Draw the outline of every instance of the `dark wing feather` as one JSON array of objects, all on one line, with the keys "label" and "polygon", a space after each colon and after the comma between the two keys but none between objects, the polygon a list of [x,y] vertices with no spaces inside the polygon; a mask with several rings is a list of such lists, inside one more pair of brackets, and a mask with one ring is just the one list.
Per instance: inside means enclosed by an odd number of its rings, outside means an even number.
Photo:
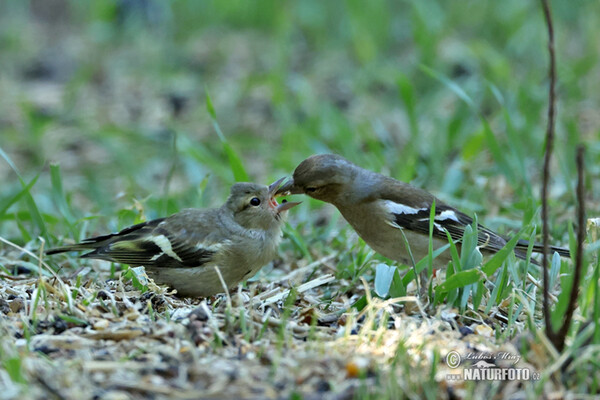
[{"label": "dark wing feather", "polygon": [[140,223],[126,228],[118,232],[84,239],[82,242],[75,244],[49,249],[45,252],[47,255],[51,255],[66,252],[70,252],[88,250],[93,250],[108,246],[112,243],[123,240],[126,236],[130,240],[136,237],[142,237],[150,232],[160,223],[165,219],[163,218]]},{"label": "dark wing feather", "polygon": [[[550,245],[549,248],[550,253],[558,252],[561,257],[565,257],[570,258],[570,250],[567,248],[555,246]],[[521,250],[525,252],[527,251],[529,245],[529,241],[521,239],[516,243],[516,248]],[[533,252],[539,253],[543,253],[543,245],[540,243],[534,243],[532,249]]]},{"label": "dark wing feather", "polygon": [[49,250],[46,254],[52,254],[69,251],[93,250],[80,257],[100,259],[136,266],[155,267],[199,267],[212,259],[222,238],[214,237],[209,239],[209,235],[214,229],[214,217],[211,213],[198,210],[185,210],[168,218],[154,220],[128,227],[117,233],[86,239],[79,244]]},{"label": "dark wing feather", "polygon": [[[454,241],[458,242],[462,240],[466,226],[473,224],[473,219],[465,214],[451,207],[442,204],[436,207],[432,234],[434,238],[446,241],[447,239],[446,230]],[[430,209],[421,209],[413,214],[402,214],[394,213],[395,223],[400,227],[418,232],[429,236],[430,214]],[[479,224],[478,225],[478,246],[483,249],[488,249],[491,251],[498,251],[506,244],[506,240],[492,231]]]},{"label": "dark wing feather", "polygon": [[[393,213],[395,223],[400,227],[418,232],[429,236],[429,229],[430,209],[434,200],[436,204],[436,213],[434,221],[433,237],[442,240],[447,240],[446,230],[454,241],[460,241],[464,235],[465,226],[473,224],[473,219],[467,215],[445,204],[429,193],[407,184],[388,177],[381,177],[383,185],[377,186],[381,189],[372,197],[366,196],[365,201],[371,201],[378,199],[387,200],[402,204],[408,190],[413,191],[412,204],[406,205],[418,211],[414,213]],[[508,240],[478,223],[478,245],[483,251],[497,252],[506,245]],[[526,240],[519,240],[515,248],[515,253],[518,258],[526,259],[528,243]],[[570,253],[568,249],[554,246],[550,246],[550,250],[558,252],[561,256],[569,257]],[[543,249],[541,244],[534,243],[533,252],[541,252]],[[441,216],[445,211],[453,213],[449,215]],[[538,264],[533,258],[531,263]],[[451,215],[456,219],[450,218]]]}]

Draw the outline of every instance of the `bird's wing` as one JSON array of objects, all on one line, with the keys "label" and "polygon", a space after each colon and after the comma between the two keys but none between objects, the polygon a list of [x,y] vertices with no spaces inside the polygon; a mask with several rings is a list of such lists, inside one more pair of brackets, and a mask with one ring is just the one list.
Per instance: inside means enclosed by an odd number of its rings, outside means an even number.
[{"label": "bird's wing", "polygon": [[[412,230],[427,235],[429,234],[430,209],[434,200],[436,204],[433,232],[433,237],[447,241],[446,230],[455,242],[462,239],[466,226],[474,224],[472,218],[456,209],[440,201],[428,192],[415,188],[408,184],[389,178],[385,178],[384,191],[377,196],[392,215],[390,223],[402,228]],[[478,223],[478,245],[481,250],[496,252],[503,248],[508,240]],[[515,247],[514,252],[517,257],[523,259],[527,258],[528,241],[520,239]],[[550,246],[550,250],[558,252],[561,256],[569,257],[569,249],[554,246]],[[406,204],[402,201],[406,196],[402,195],[409,189],[413,194],[410,204]],[[543,249],[541,244],[533,243],[533,252],[541,252]],[[538,264],[533,258],[531,263]]]},{"label": "bird's wing", "polygon": [[[417,232],[429,236],[430,210],[434,197],[424,193],[415,204],[409,205],[403,204],[394,193],[389,193],[381,198],[383,205],[392,216],[391,225]],[[447,231],[455,242],[462,240],[466,226],[474,224],[472,218],[456,209],[436,200],[435,214],[433,224],[433,237],[447,242]],[[479,224],[477,228],[478,233],[477,244],[482,250],[497,251],[504,247],[507,242],[505,238]]]},{"label": "bird's wing", "polygon": [[79,246],[79,250],[86,249],[94,249],[90,253],[83,254],[82,258],[97,258],[132,265],[142,265],[146,267],[197,267],[211,261],[218,250],[227,240],[219,236],[215,226],[215,215],[209,210],[205,211],[197,210],[185,210],[168,218],[150,221],[127,228],[118,233],[86,239]]}]

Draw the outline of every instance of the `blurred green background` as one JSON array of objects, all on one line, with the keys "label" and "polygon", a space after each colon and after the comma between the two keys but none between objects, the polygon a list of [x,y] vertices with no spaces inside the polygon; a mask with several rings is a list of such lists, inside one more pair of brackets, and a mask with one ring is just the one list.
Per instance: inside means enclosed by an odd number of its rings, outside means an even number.
[{"label": "blurred green background", "polygon": [[[290,173],[301,160],[315,153],[336,152],[360,165],[424,187],[467,212],[480,214],[485,224],[504,233],[537,216],[547,103],[547,36],[539,1],[333,1],[261,1],[119,0],[107,1],[57,0],[7,0],[0,3],[0,201],[0,235],[23,245],[41,235],[49,239],[80,236],[117,229],[143,218],[154,218],[187,207],[220,206],[234,180],[245,172],[230,166],[236,154],[250,180],[267,183]],[[589,213],[598,215],[598,185],[592,185],[600,173],[600,69],[598,65],[600,1],[553,1],[558,65],[558,121],[551,196],[553,236],[565,243],[568,222],[573,219],[575,173],[574,149],[578,142],[587,142]],[[319,204],[308,200],[291,215],[292,224],[324,218]],[[205,103],[209,92],[225,142],[217,134]],[[22,188],[37,178],[29,191]]]}]

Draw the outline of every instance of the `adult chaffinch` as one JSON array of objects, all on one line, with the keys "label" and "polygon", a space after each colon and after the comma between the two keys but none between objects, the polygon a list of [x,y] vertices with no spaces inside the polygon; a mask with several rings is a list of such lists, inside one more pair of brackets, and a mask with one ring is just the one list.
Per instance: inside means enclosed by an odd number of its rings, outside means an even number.
[{"label": "adult chaffinch", "polygon": [[227,287],[233,287],[243,280],[252,276],[264,265],[274,258],[281,238],[284,212],[300,203],[296,202],[284,202],[279,205],[273,196],[284,178],[268,186],[251,183],[236,183],[231,188],[230,196],[222,207],[213,209],[186,209],[169,217],[152,220],[126,228],[117,233],[85,239],[80,243],[47,250],[48,255],[65,252],[91,250],[80,257],[99,259],[137,266],[144,266],[147,273],[158,283],[168,285],[176,289],[179,295],[191,297],[208,296],[225,291],[215,267],[217,267]]},{"label": "adult chaffinch", "polygon": [[[280,187],[276,194],[306,194],[311,197],[333,204],[362,239],[373,249],[387,258],[410,265],[411,260],[401,230],[405,235],[414,259],[418,260],[428,255],[431,206],[435,199],[435,213],[432,236],[434,250],[448,243],[446,230],[456,243],[462,239],[465,227],[473,223],[473,219],[467,215],[441,201],[426,191],[386,176],[364,169],[337,155],[329,154],[312,156],[300,163],[293,173],[293,178]],[[496,253],[507,244],[507,239],[478,224],[478,246],[482,253]],[[527,240],[518,240],[514,251],[518,258],[526,259],[528,244]],[[434,267],[443,269],[451,259],[450,251],[445,251],[434,260]],[[551,246],[549,250],[558,252],[562,256],[569,257],[569,249]],[[544,247],[536,242],[533,246],[533,252],[541,252]]]}]

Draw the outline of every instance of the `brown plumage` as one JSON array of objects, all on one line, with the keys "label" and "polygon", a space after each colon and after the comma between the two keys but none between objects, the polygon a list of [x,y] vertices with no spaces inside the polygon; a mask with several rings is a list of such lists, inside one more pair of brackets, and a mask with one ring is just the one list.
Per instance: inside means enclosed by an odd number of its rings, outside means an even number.
[{"label": "brown plumage", "polygon": [[274,200],[274,194],[282,179],[269,186],[250,183],[237,183],[232,186],[230,196],[222,207],[214,209],[187,209],[168,217],[149,221],[126,228],[117,233],[89,238],[80,243],[47,250],[47,255],[65,252],[90,250],[81,258],[94,258],[137,266],[144,266],[147,272],[157,283],[166,284],[178,290],[179,295],[194,297],[212,295],[225,290],[214,267],[218,267],[227,287],[231,288],[243,280],[252,276],[264,265],[274,259],[281,236],[282,216],[285,211],[300,203],[290,202],[279,204]]},{"label": "brown plumage", "polygon": [[[293,174],[293,179],[288,181],[278,190],[279,194],[293,194],[304,193],[311,197],[333,204],[366,243],[376,251],[388,258],[409,264],[410,260],[400,228],[404,231],[410,245],[411,252],[417,261],[428,254],[430,217],[432,204],[435,199],[435,213],[433,233],[434,249],[448,244],[446,230],[455,242],[462,240],[466,226],[473,225],[473,218],[446,204],[426,191],[378,173],[364,169],[337,155],[329,154],[311,156],[298,165]],[[478,247],[484,253],[496,253],[506,245],[507,239],[478,223]],[[515,248],[516,256],[525,260],[529,243],[520,239]],[[445,267],[451,259],[450,252],[446,251],[434,260],[434,265],[439,268]],[[569,257],[569,249],[551,246],[550,250],[558,252],[562,256]],[[533,252],[542,252],[542,244],[534,243]]]}]

